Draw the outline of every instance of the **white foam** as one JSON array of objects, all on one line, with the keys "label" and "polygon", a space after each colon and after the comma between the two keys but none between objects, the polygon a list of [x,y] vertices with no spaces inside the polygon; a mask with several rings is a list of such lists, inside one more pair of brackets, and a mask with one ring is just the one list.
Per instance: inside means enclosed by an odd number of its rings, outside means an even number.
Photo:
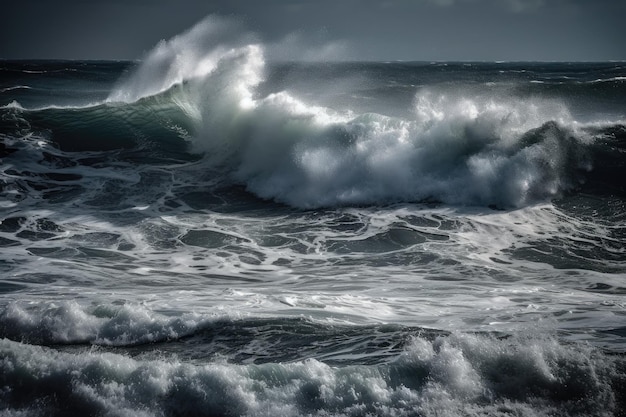
[{"label": "white foam", "polygon": [[179,338],[189,334],[213,321],[214,317],[207,315],[202,316],[191,313],[176,317],[166,317],[137,304],[120,306],[103,305],[88,309],[74,301],[61,301],[45,303],[10,303],[0,314],[0,328],[3,334],[17,339],[40,343],[90,343],[102,345],[130,345]]},{"label": "white foam", "polygon": [[59,412],[116,415],[206,414],[254,416],[343,415],[365,415],[397,416],[417,413],[427,416],[461,416],[472,410],[481,415],[507,416],[513,412],[519,416],[592,414],[601,415],[613,413],[618,405],[611,385],[619,382],[623,375],[615,363],[618,359],[606,357],[584,348],[562,346],[551,339],[521,338],[503,341],[488,337],[454,335],[435,339],[415,338],[400,357],[388,364],[377,366],[332,367],[313,359],[284,364],[240,365],[216,361],[193,366],[177,360],[139,360],[120,355],[88,351],[67,353],[0,339],[0,372],[6,385],[0,396],[7,411],[55,414]]},{"label": "white foam", "polygon": [[416,101],[416,120],[403,120],[376,114],[365,114],[354,117],[332,114],[329,109],[310,108],[286,93],[256,101],[256,108],[243,118],[244,126],[238,126],[245,136],[237,136],[238,132],[218,130],[222,135],[238,141],[235,177],[261,197],[274,199],[299,207],[311,207],[421,200],[431,198],[455,204],[522,206],[534,201],[553,197],[568,186],[564,164],[569,150],[550,131],[533,146],[520,146],[519,141],[528,130],[554,119],[568,117],[562,108],[556,115],[550,104],[530,103],[516,105],[511,103],[477,102],[467,99],[421,96]]}]

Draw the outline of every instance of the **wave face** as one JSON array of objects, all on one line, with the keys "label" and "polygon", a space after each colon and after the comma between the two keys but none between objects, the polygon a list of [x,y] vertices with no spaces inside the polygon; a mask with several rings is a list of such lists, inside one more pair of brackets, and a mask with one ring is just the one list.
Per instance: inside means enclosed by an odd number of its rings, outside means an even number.
[{"label": "wave face", "polygon": [[161,42],[138,62],[0,61],[0,415],[205,416],[623,416],[626,408],[625,246],[626,238],[626,66],[622,63],[271,62],[262,41],[235,22],[210,16],[177,37]]}]

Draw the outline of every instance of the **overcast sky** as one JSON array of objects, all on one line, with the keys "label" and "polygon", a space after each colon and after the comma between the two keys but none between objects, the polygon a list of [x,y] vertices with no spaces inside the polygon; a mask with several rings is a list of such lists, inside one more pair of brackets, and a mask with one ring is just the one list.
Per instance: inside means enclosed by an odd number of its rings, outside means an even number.
[{"label": "overcast sky", "polygon": [[418,60],[527,60],[560,61],[626,60],[626,0],[26,0],[6,2],[1,8],[0,25],[0,59],[54,58],[65,59],[138,59],[160,40],[169,38],[185,30],[210,13],[240,19],[244,26],[275,51],[283,47],[284,54],[303,59]]}]

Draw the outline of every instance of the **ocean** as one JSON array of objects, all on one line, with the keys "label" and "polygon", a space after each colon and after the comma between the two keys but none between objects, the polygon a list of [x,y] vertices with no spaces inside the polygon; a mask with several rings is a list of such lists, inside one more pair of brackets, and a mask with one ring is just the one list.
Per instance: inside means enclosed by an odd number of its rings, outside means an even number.
[{"label": "ocean", "polygon": [[279,62],[266,58],[264,45],[230,33],[224,24],[208,18],[186,32],[156,46],[139,61],[0,61],[0,416],[626,416],[626,64],[622,62]]}]

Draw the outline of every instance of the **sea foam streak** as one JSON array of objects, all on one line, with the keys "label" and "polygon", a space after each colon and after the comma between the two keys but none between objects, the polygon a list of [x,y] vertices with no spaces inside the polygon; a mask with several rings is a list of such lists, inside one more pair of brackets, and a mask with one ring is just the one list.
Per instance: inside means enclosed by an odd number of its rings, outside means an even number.
[{"label": "sea foam streak", "polygon": [[157,46],[133,74],[110,95],[108,102],[132,102],[173,89],[171,98],[193,121],[193,147],[204,154],[210,167],[223,169],[229,177],[260,197],[304,208],[327,206],[434,200],[453,204],[516,207],[551,198],[577,185],[577,172],[590,170],[592,164],[586,155],[584,135],[573,120],[566,107],[557,102],[538,99],[520,103],[499,97],[469,99],[457,94],[441,94],[422,89],[416,94],[412,118],[408,119],[373,113],[356,114],[308,105],[287,91],[280,91],[259,98],[257,88],[263,79],[264,63],[261,45],[244,43],[249,38],[240,36],[226,45],[222,41],[230,35],[230,25],[209,17],[187,32]]}]

